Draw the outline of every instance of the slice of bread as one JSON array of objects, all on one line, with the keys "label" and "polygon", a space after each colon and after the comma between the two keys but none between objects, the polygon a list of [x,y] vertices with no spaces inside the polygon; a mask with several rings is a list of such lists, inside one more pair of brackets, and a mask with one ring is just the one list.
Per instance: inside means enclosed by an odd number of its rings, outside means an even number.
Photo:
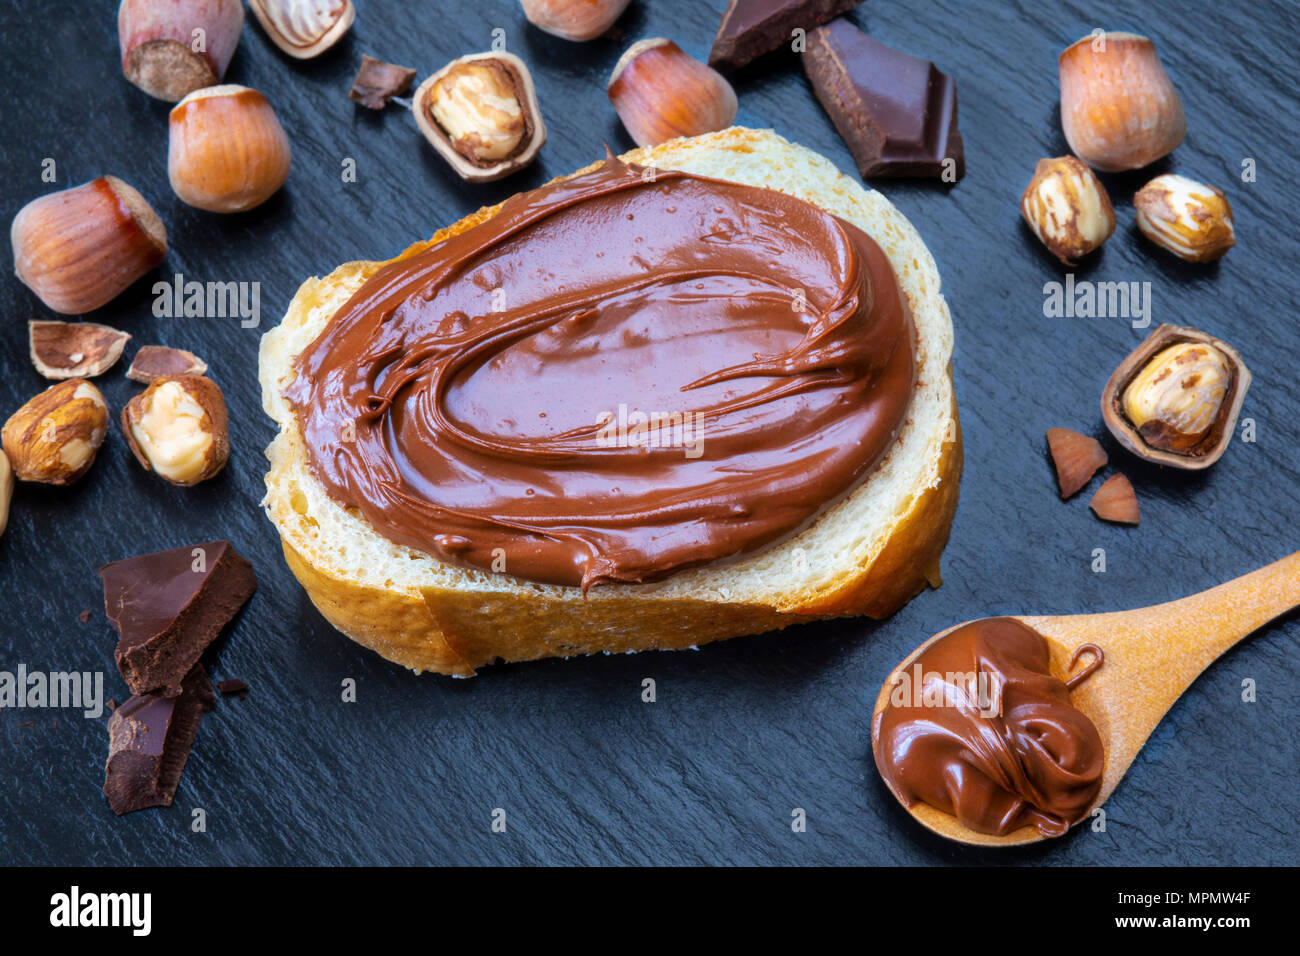
[{"label": "slice of bread", "polygon": [[[630,151],[623,160],[773,189],[804,199],[862,228],[887,252],[912,312],[917,332],[918,385],[894,447],[859,487],[799,535],[734,563],[685,570],[653,584],[598,586],[588,592],[456,567],[386,539],[359,514],[329,497],[310,469],[305,445],[283,392],[295,375],[293,360],[319,335],[339,307],[385,262],[353,262],[301,285],[281,325],[263,337],[259,368],[265,409],[281,430],[266,452],[271,463],[264,506],[281,537],[287,562],[320,612],[343,633],[388,659],[419,671],[467,676],[486,663],[582,654],[682,648],[821,618],[854,615],[889,616],[939,576],[939,561],[957,504],[963,450],[951,377],[952,324],[934,261],[916,230],[882,195],[839,173],[829,161],[770,132],[735,127],[721,132]],[[401,259],[490,219],[499,206],[480,210],[405,251]]]}]

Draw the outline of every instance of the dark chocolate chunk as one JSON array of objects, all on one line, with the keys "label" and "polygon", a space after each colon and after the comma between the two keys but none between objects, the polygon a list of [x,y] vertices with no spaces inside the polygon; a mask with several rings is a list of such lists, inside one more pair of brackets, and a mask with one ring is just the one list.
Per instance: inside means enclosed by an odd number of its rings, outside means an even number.
[{"label": "dark chocolate chunk", "polygon": [[134,696],[115,709],[109,721],[109,754],[103,791],[113,811],[119,815],[151,807],[171,805],[196,735],[202,715],[216,705],[210,682],[202,665],[197,665],[184,677],[179,696],[142,695]]},{"label": "dark chocolate chunk", "polygon": [[936,68],[933,63],[890,48],[841,19],[811,31],[803,61],[815,91],[853,155],[863,177],[932,177],[955,181],[965,175],[964,150],[958,126],[956,83]]},{"label": "dark chocolate chunk", "polygon": [[100,569],[104,584],[106,614],[121,636],[114,657],[133,694],[161,693],[172,697],[179,692],[182,679],[256,590],[257,582],[251,565],[226,541],[217,541],[121,560]]},{"label": "dark chocolate chunk", "polygon": [[350,98],[371,109],[382,110],[393,97],[402,95],[408,92],[416,75],[415,70],[388,63],[363,54],[362,64],[349,93]]},{"label": "dark chocolate chunk", "polygon": [[218,682],[217,687],[221,694],[227,696],[237,694],[241,700],[245,698],[249,689],[249,685],[245,681],[238,679],[226,679]]},{"label": "dark chocolate chunk", "polygon": [[161,346],[143,346],[135,356],[126,374],[128,378],[148,385],[157,377],[188,375],[204,375],[209,368],[204,361],[192,353],[184,350]]},{"label": "dark chocolate chunk", "polygon": [[857,6],[861,0],[731,0],[723,16],[708,59],[709,65],[721,70],[734,70],[787,43],[793,43],[793,31],[798,28],[808,31],[835,18]]}]

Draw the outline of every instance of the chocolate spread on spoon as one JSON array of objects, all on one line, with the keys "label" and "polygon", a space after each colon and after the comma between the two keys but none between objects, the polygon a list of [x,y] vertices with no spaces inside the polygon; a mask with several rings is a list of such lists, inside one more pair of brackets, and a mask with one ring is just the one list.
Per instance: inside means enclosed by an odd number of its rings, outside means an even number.
[{"label": "chocolate spread on spoon", "polygon": [[1070,668],[1088,651],[1093,659],[1067,683],[1051,674],[1048,643],[1042,635],[1013,618],[990,618],[963,625],[926,647],[896,679],[888,705],[875,717],[876,761],[883,778],[906,807],[922,802],[953,815],[969,829],[1002,836],[1029,825],[1045,836],[1060,836],[1086,814],[1100,791],[1104,759],[1103,743],[1093,722],[1070,702],[1069,692],[1102,665],[1102,650],[1091,643],[1077,649]]},{"label": "chocolate spread on spoon", "polygon": [[597,170],[514,197],[486,222],[375,272],[296,361],[297,377],[288,390],[314,471],[333,498],[358,509],[381,535],[451,563],[562,585],[652,581],[686,568],[747,555],[796,534],[857,486],[889,450],[906,416],[915,380],[912,321],[885,253],[862,231],[802,200],[773,191],[623,164],[611,158]]}]

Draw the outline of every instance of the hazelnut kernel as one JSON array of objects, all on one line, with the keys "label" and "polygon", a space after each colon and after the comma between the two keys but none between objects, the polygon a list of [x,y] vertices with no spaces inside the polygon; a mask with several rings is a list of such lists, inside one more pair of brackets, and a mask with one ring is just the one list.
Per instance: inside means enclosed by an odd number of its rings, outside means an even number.
[{"label": "hazelnut kernel", "polygon": [[1205,343],[1183,342],[1162,350],[1147,363],[1125,389],[1122,398],[1124,413],[1151,447],[1168,451],[1186,452],[1194,448],[1209,434],[1218,418],[1231,383],[1232,372],[1227,359],[1219,350]]},{"label": "hazelnut kernel", "polygon": [[58,485],[71,485],[89,470],[106,435],[108,426],[108,407],[100,391],[91,383],[83,379],[69,379],[51,387],[30,400],[7,421],[0,438],[14,474],[19,480]]},{"label": "hazelnut kernel", "polygon": [[428,97],[428,109],[437,123],[447,134],[454,148],[472,162],[481,163],[495,162],[509,157],[520,145],[526,130],[524,114],[511,78],[502,65],[491,60],[475,60],[457,62],[431,87]]}]

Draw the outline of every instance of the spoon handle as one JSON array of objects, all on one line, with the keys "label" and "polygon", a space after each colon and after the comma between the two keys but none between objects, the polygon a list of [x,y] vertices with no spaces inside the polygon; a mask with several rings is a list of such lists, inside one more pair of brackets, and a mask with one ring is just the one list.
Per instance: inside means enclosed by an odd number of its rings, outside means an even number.
[{"label": "spoon handle", "polygon": [[1099,804],[1109,796],[1142,746],[1166,712],[1203,670],[1239,641],[1272,620],[1300,606],[1300,552],[1214,588],[1174,602],[1128,611],[1055,617],[1022,617],[1022,621],[1055,639],[1053,672],[1066,674],[1073,651],[1084,643],[1097,643],[1105,650],[1105,664],[1071,693],[1077,704],[1092,716],[1108,742],[1107,764]]}]

